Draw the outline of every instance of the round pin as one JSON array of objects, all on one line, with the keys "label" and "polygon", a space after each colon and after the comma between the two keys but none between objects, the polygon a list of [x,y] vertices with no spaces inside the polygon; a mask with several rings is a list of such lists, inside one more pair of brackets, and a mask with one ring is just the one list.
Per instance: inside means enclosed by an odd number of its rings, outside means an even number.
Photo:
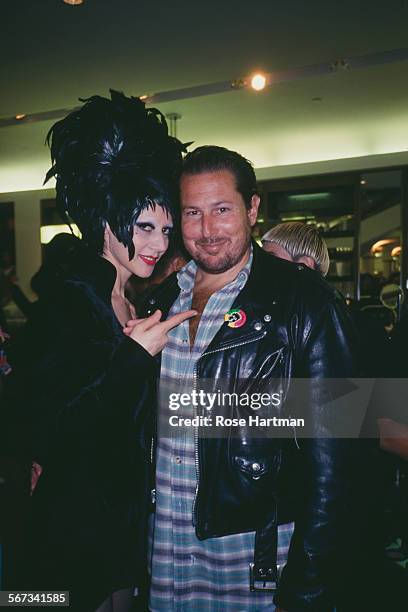
[{"label": "round pin", "polygon": [[265,314],[264,319],[265,322],[270,322],[272,318],[270,314]]},{"label": "round pin", "polygon": [[235,329],[243,326],[246,322],[247,318],[245,312],[241,309],[236,308],[229,311],[224,315],[224,321],[227,322],[228,326]]}]

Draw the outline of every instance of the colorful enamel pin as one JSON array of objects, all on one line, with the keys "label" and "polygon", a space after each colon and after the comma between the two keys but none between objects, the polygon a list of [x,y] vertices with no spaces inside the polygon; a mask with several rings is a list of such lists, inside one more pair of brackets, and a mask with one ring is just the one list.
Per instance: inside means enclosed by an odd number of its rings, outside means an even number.
[{"label": "colorful enamel pin", "polygon": [[232,328],[240,328],[246,323],[247,317],[245,313],[242,309],[235,308],[228,311],[224,316],[224,321],[227,322],[228,326]]}]

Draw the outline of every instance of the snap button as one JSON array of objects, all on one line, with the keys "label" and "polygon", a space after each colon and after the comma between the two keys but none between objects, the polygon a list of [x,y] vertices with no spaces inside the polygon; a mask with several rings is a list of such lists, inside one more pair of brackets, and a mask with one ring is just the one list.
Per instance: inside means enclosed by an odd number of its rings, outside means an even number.
[{"label": "snap button", "polygon": [[251,466],[253,471],[256,472],[260,471],[261,467],[261,465],[260,464],[255,462],[255,463],[251,464],[253,465]]},{"label": "snap button", "polygon": [[180,464],[182,463],[182,459],[178,456],[174,458],[175,463],[179,465]]},{"label": "snap button", "polygon": [[254,323],[254,328],[256,331],[260,331],[261,330],[263,326],[262,323],[257,321],[257,322]]},{"label": "snap button", "polygon": [[272,317],[271,316],[270,314],[266,314],[264,317],[264,321],[266,322],[270,322]]}]

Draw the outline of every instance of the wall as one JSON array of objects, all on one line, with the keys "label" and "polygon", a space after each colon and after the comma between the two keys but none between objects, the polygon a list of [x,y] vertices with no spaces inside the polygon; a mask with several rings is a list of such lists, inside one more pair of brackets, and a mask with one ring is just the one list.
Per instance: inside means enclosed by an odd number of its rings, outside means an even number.
[{"label": "wall", "polygon": [[56,196],[54,190],[39,190],[35,191],[31,191],[7,193],[0,194],[0,207],[3,202],[14,202],[15,224],[16,252],[16,266],[18,281],[22,289],[28,297],[33,297],[30,287],[30,282],[31,278],[41,265],[41,255],[40,232],[41,219],[40,200],[44,198],[51,198]]}]

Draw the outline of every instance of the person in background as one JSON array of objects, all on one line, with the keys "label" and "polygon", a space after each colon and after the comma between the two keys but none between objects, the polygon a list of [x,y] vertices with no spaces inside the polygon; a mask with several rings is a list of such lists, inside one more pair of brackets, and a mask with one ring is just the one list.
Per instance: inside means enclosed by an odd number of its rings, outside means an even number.
[{"label": "person in background", "polygon": [[11,444],[23,443],[23,450],[35,465],[27,541],[24,545],[25,564],[19,577],[14,576],[14,589],[70,591],[70,609],[77,612],[124,612],[132,609],[134,589],[144,584],[146,568],[146,521],[150,483],[151,400],[158,372],[155,357],[167,342],[167,332],[194,312],[182,313],[160,324],[160,311],[137,323],[129,336],[122,333],[127,321],[137,316],[134,307],[125,296],[125,285],[132,274],[147,279],[168,247],[178,214],[174,178],[181,165],[183,145],[169,134],[164,116],[154,108],[146,109],[142,101],[111,90],[111,100],[96,95],[51,128],[48,136],[53,164],[45,179],[56,178],[57,207],[65,219],[76,223],[84,239],[64,237],[63,266],[56,261],[52,272],[35,279],[42,297],[13,353],[13,370],[9,387],[8,438]]},{"label": "person in background", "polygon": [[328,272],[330,263],[328,251],[326,244],[316,228],[301,222],[286,222],[277,225],[264,234],[261,240],[262,246],[264,250],[280,258],[297,263],[301,263],[313,269],[326,276]]}]

